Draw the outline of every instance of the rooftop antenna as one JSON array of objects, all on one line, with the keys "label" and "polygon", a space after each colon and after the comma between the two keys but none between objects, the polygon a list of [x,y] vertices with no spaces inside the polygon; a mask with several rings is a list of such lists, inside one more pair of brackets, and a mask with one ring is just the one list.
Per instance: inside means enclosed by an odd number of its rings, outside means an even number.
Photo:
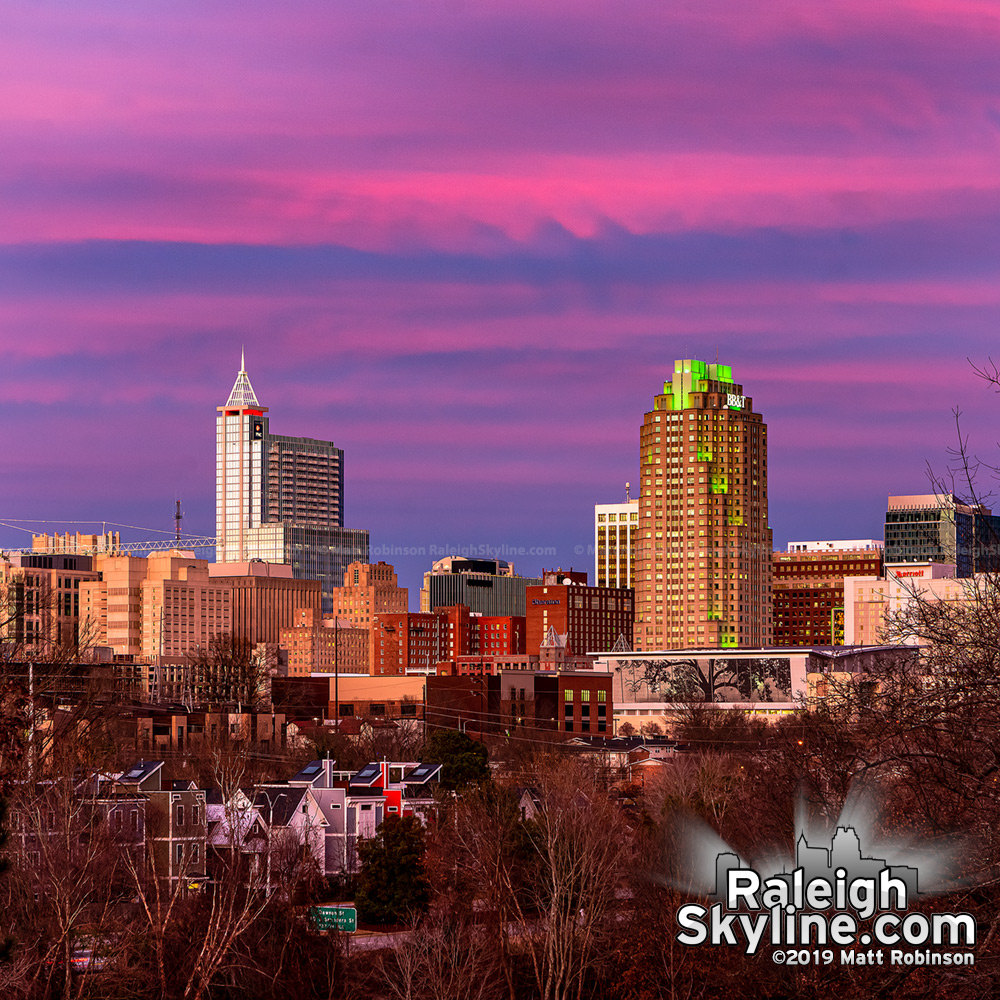
[{"label": "rooftop antenna", "polygon": [[181,523],[183,516],[181,509],[181,502],[179,498],[175,500],[175,511],[174,515],[175,527],[175,539],[179,546],[181,539]]},{"label": "rooftop antenna", "polygon": [[625,482],[626,496],[626,502],[630,502],[630,482]]}]

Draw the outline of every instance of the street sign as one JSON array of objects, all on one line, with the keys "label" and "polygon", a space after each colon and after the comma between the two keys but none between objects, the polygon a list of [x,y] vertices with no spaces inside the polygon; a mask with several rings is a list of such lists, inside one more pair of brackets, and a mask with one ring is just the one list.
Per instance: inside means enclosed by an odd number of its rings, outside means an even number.
[{"label": "street sign", "polygon": [[322,931],[329,930],[337,930],[347,932],[353,932],[357,930],[357,912],[355,907],[348,906],[325,905],[312,907],[311,912],[313,920],[317,929]]}]

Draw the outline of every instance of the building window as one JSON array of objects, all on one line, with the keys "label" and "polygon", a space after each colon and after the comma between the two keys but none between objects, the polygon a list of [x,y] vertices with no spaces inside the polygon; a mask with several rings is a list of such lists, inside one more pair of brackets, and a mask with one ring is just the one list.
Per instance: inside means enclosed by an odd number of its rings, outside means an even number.
[{"label": "building window", "polygon": [[181,804],[176,806],[176,826],[184,826],[184,806]]}]

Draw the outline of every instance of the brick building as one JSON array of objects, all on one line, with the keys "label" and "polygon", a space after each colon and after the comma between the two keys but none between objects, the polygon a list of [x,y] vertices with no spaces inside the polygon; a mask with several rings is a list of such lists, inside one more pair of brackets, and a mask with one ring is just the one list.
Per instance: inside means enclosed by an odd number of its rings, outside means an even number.
[{"label": "brick building", "polygon": [[788,545],[787,552],[773,552],[773,642],[775,646],[794,647],[844,644],[845,577],[880,577],[882,573],[882,550],[879,542],[872,540],[793,542]]},{"label": "brick building", "polygon": [[[373,615],[370,644],[370,671],[371,676],[392,675],[404,675],[411,672],[433,673],[439,661],[450,658],[452,651],[462,649],[462,628],[461,615],[457,615],[450,621],[447,613],[407,613]],[[456,647],[456,631],[458,635],[458,644]]]},{"label": "brick building", "polygon": [[408,589],[399,585],[393,565],[380,561],[374,564],[364,563],[350,563],[344,575],[343,586],[334,588],[332,592],[333,613],[346,623],[370,629],[374,615],[382,613],[406,613],[408,609]]},{"label": "brick building", "polygon": [[593,587],[577,582],[563,582],[566,576],[559,571],[544,573],[542,586],[527,587],[526,653],[537,655],[551,627],[559,634],[564,636],[571,651],[577,654],[611,649],[621,637],[632,647],[634,613],[632,588]]},{"label": "brick building", "polygon": [[611,732],[613,716],[613,675],[590,670],[555,672],[527,670],[523,671],[504,671],[498,676],[456,676],[427,678],[427,726],[460,729],[477,735],[492,732],[506,733],[513,736],[519,731],[527,738],[530,730],[542,730],[549,733],[604,735]]},{"label": "brick building", "polygon": [[368,627],[353,627],[332,616],[320,615],[315,608],[296,609],[294,623],[290,626],[282,629],[280,643],[287,656],[287,672],[289,677],[306,676],[312,673],[342,673],[353,674],[369,672],[369,657],[370,631]]}]

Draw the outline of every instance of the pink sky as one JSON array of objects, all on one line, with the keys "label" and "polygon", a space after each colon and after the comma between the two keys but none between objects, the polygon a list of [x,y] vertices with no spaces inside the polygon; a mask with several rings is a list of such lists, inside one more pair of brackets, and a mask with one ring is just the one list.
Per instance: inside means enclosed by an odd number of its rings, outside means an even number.
[{"label": "pink sky", "polygon": [[[726,360],[770,425],[771,521],[777,540],[880,535],[886,494],[927,490],[926,463],[943,472],[959,406],[973,447],[992,459],[996,401],[968,367],[995,352],[998,309],[1000,18],[994,4],[941,2],[713,3],[341,2],[39,5],[15,0],[0,10],[0,342],[7,463],[0,522],[109,520],[167,531],[175,495],[182,496],[191,532],[213,534],[213,417],[234,379],[241,347],[275,432],[331,438],[346,449],[348,524],[371,529],[373,547],[459,544],[549,548],[550,556],[514,558],[526,573],[554,563],[590,567],[592,503],[616,499],[636,472],[638,424],[676,356]],[[412,588],[431,556],[396,559]],[[0,544],[21,544],[27,533],[0,527]]]}]

